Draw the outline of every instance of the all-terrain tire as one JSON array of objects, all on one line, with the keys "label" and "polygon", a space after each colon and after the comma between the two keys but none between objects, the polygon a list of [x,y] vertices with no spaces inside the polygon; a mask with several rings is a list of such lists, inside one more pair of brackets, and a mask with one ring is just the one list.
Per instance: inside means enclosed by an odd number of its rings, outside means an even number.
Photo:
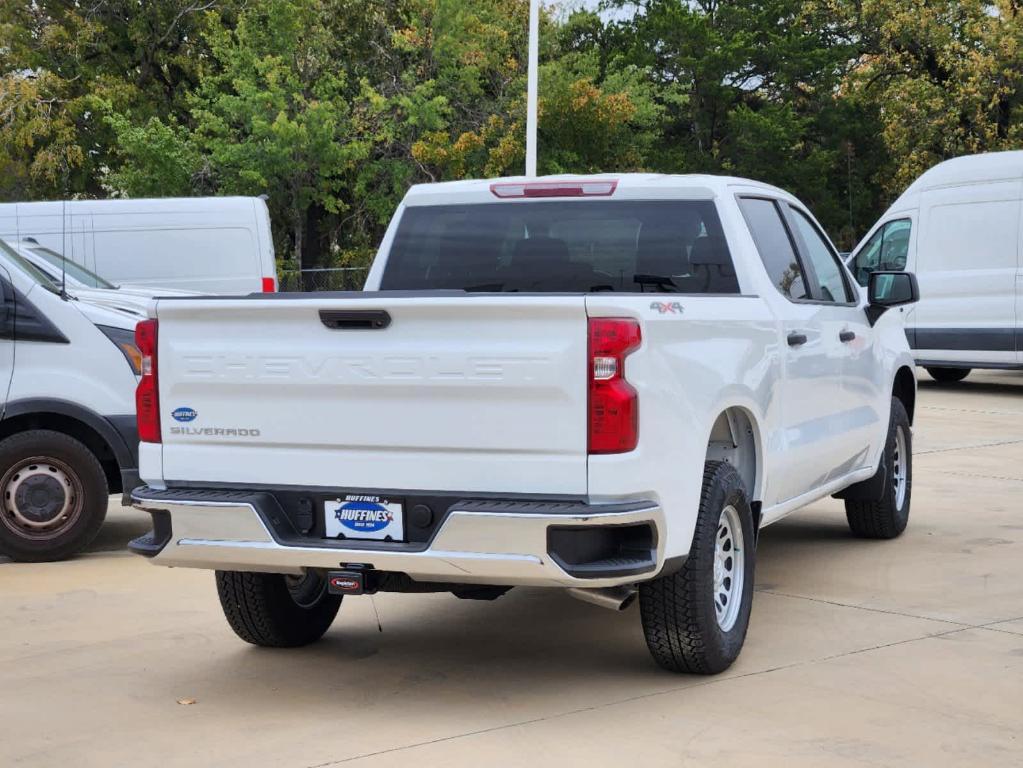
[{"label": "all-terrain tire", "polygon": [[972,369],[968,368],[936,368],[928,367],[926,369],[931,378],[937,382],[943,384],[948,384],[957,383],[965,379],[970,373]]},{"label": "all-terrain tire", "polygon": [[[886,473],[882,496],[880,500],[869,501],[845,499],[845,508],[849,527],[858,536],[874,539],[891,539],[901,535],[908,523],[912,486],[912,435],[909,419],[903,403],[898,398],[892,398],[889,430],[882,460]],[[905,484],[900,494],[900,482]]]},{"label": "all-terrain tire", "polygon": [[279,574],[226,571],[216,571],[217,589],[224,615],[232,629],[242,640],[258,646],[283,648],[304,646],[319,640],[331,625],[339,609],[343,597],[327,593],[326,582],[313,574],[301,582]]},{"label": "all-terrain tire", "polygon": [[[746,635],[752,606],[755,565],[755,536],[750,502],[741,478],[732,466],[723,462],[706,462],[700,504],[691,550],[683,567],[678,571],[642,584],[639,589],[642,624],[648,648],[655,661],[668,671],[703,674],[716,674],[728,668],[739,655]],[[726,628],[719,622],[716,602],[719,592],[715,577],[716,550],[724,510],[729,507],[734,511],[741,536],[734,537],[741,552],[742,572],[741,584],[733,584],[732,598],[739,601],[737,613]]]},{"label": "all-terrain tire", "polygon": [[50,562],[64,559],[84,549],[95,539],[106,516],[109,497],[107,478],[101,464],[91,450],[80,441],[61,432],[39,429],[15,434],[0,441],[0,553],[22,562]]}]

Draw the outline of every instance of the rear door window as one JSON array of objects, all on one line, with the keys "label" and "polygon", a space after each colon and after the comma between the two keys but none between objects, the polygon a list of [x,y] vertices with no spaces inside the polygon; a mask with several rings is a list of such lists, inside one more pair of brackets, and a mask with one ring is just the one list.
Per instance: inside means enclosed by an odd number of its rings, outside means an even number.
[{"label": "rear door window", "polygon": [[716,207],[712,201],[532,201],[467,205],[411,206],[403,212],[381,281],[382,290],[460,289],[479,292],[598,292],[602,291],[739,294],[739,285]]},{"label": "rear door window", "polygon": [[745,197],[739,199],[739,204],[767,273],[779,291],[787,298],[795,300],[810,299],[807,279],[800,264],[795,247],[776,201],[765,198]]}]

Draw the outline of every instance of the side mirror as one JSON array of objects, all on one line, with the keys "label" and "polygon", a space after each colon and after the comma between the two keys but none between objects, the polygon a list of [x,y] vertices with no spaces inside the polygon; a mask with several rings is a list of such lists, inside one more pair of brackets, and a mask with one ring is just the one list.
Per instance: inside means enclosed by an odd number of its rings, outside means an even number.
[{"label": "side mirror", "polygon": [[914,303],[919,300],[919,288],[915,274],[907,272],[878,271],[870,273],[868,283],[868,305],[866,311],[871,325],[875,324],[878,318],[889,308]]}]

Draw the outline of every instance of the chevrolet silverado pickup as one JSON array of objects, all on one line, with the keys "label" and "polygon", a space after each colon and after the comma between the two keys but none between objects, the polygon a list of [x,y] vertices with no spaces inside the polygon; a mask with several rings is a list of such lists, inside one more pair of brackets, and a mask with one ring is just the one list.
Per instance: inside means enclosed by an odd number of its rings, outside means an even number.
[{"label": "chevrolet silverado pickup", "polygon": [[634,600],[654,661],[673,672],[716,673],[731,665],[741,649],[750,619],[758,531],[796,509],[831,495],[843,498],[851,531],[866,538],[896,538],[907,525],[911,490],[911,429],[917,384],[900,312],[919,297],[913,274],[876,272],[862,294],[818,223],[798,200],[778,188],[734,177],[629,175],[461,181],[412,187],[391,221],[362,292],[158,299],[136,332],[144,366],[136,397],[142,480],[133,498],[153,518],[153,531],[131,545],[158,565],[213,569],[225,617],[240,638],[260,646],[299,647],[323,636],[346,596],[384,591],[447,592],[466,599],[493,599],[516,585],[565,589],[576,597],[620,610]]}]

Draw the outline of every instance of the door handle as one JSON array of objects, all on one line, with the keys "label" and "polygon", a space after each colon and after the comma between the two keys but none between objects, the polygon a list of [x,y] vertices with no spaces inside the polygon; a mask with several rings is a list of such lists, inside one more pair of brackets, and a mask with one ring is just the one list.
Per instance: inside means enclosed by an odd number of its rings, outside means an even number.
[{"label": "door handle", "polygon": [[847,343],[853,341],[856,337],[855,332],[851,331],[843,331],[839,333],[839,338],[842,343]]},{"label": "door handle", "polygon": [[792,332],[787,337],[787,341],[788,345],[793,347],[800,346],[807,343],[807,336],[802,333],[798,333]]}]

